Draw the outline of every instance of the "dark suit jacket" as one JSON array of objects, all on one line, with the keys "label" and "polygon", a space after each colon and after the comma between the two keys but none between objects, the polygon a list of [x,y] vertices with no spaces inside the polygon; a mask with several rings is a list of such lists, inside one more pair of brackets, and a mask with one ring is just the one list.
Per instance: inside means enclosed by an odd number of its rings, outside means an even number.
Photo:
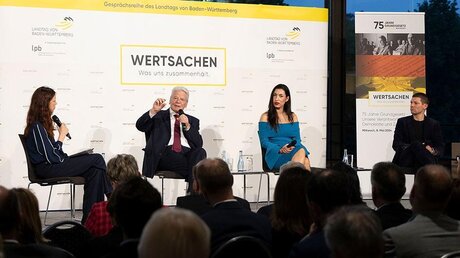
[{"label": "dark suit jacket", "polygon": [[271,234],[271,226],[269,221],[266,217],[254,213],[244,208],[236,201],[218,203],[214,208],[201,216],[201,217],[211,230],[211,247],[214,252],[220,245],[234,237],[243,235],[248,236],[252,236],[262,240],[270,247],[272,239]]},{"label": "dark suit jacket", "polygon": [[[199,216],[211,210],[212,208],[211,204],[206,200],[204,196],[200,194],[195,194],[197,195],[190,195],[177,197],[176,203],[176,207],[178,207],[190,210],[194,212]],[[249,211],[251,210],[249,202],[247,200],[237,197],[235,197],[235,198],[241,206]]]},{"label": "dark suit jacket", "polygon": [[[396,125],[392,147],[396,151],[395,156],[393,160],[394,163],[398,163],[399,157],[400,152],[408,147],[414,140],[414,134],[413,136],[414,128],[414,120],[412,115],[405,117],[399,118]],[[438,150],[438,156],[441,156],[444,150],[444,145],[441,128],[439,122],[435,120],[425,116],[424,129],[424,140],[425,144],[434,147],[437,152]]]},{"label": "dark suit jacket", "polygon": [[[150,119],[149,110],[139,118],[136,123],[136,129],[145,133],[146,141],[146,146],[144,150],[145,151],[143,163],[143,168],[142,175],[149,177],[153,177],[157,168],[161,155],[167,146],[171,136],[170,109],[160,111]],[[186,138],[191,149],[202,148],[203,144],[202,138],[199,132],[199,120],[191,115],[185,115],[189,118],[190,128],[188,131],[184,131],[184,137]]]},{"label": "dark suit jacket", "polygon": [[294,244],[289,255],[289,258],[301,258],[305,257],[326,258],[330,258],[330,250],[326,243],[325,234],[324,230],[320,230],[304,238],[298,243]]},{"label": "dark suit jacket", "polygon": [[379,218],[381,222],[382,228],[383,230],[400,225],[407,222],[412,216],[412,211],[404,208],[401,204],[402,203],[397,202],[399,203],[392,203],[386,204],[381,207],[377,210],[376,209],[375,213]]},{"label": "dark suit jacket", "polygon": [[26,244],[8,243],[4,243],[4,251],[5,257],[10,258],[24,258],[28,257],[39,258],[46,258],[50,257],[63,258],[73,258],[74,256],[70,253],[60,248],[49,246],[45,244]]}]

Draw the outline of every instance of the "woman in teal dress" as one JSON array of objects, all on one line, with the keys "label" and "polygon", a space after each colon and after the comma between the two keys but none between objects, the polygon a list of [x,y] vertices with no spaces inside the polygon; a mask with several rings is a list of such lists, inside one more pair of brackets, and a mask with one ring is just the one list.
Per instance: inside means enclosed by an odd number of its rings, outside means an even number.
[{"label": "woman in teal dress", "polygon": [[[310,162],[308,157],[309,153],[305,146],[301,145],[300,131],[298,119],[295,113],[291,109],[291,101],[289,88],[283,84],[279,84],[273,88],[271,94],[267,112],[263,113],[259,122],[259,136],[262,148],[265,150],[265,161],[268,167],[273,170],[277,170],[282,165],[290,161],[300,162],[310,171]],[[296,140],[296,145],[289,147],[287,146],[292,140]]]}]

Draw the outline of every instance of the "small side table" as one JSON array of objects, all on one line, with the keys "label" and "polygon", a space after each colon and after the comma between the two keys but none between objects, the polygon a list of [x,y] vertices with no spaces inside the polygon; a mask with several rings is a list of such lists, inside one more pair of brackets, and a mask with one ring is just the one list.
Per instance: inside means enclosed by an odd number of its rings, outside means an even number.
[{"label": "small side table", "polygon": [[243,177],[243,198],[246,199],[246,176],[249,175],[260,175],[259,185],[257,198],[256,207],[258,207],[260,197],[261,183],[263,174],[264,175],[266,175],[267,179],[267,205],[270,204],[270,177],[269,172],[261,171],[245,171],[241,172],[233,171],[230,173],[234,176],[242,175]]}]

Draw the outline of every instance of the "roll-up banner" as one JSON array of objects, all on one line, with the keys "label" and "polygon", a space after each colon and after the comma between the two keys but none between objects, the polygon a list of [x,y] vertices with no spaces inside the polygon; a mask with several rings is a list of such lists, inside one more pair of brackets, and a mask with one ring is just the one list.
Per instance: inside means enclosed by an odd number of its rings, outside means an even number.
[{"label": "roll-up banner", "polygon": [[355,14],[356,75],[356,115],[357,147],[357,167],[370,168],[376,163],[382,161],[391,161],[394,155],[392,148],[393,135],[397,119],[404,116],[410,115],[410,100],[413,93],[426,91],[425,76],[425,38],[424,13],[380,13],[359,12]]}]

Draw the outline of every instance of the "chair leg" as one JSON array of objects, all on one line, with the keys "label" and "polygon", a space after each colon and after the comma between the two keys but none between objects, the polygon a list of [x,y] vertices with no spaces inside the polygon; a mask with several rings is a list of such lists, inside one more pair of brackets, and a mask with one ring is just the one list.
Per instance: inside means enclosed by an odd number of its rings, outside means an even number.
[{"label": "chair leg", "polygon": [[261,185],[262,177],[262,172],[260,175],[259,183],[258,192],[256,205],[256,209],[258,209],[259,202],[260,198]]},{"label": "chair leg", "polygon": [[70,195],[71,209],[70,214],[71,212],[71,220],[75,219],[75,184],[71,183],[70,184]]},{"label": "chair leg", "polygon": [[164,202],[164,177],[160,177],[161,181],[161,194],[162,202]]},{"label": "chair leg", "polygon": [[48,224],[46,224],[48,209],[49,211],[49,205],[52,192],[53,186],[52,184],[50,187],[50,189],[49,196],[47,204],[47,207],[45,213],[44,225],[46,226]]}]

